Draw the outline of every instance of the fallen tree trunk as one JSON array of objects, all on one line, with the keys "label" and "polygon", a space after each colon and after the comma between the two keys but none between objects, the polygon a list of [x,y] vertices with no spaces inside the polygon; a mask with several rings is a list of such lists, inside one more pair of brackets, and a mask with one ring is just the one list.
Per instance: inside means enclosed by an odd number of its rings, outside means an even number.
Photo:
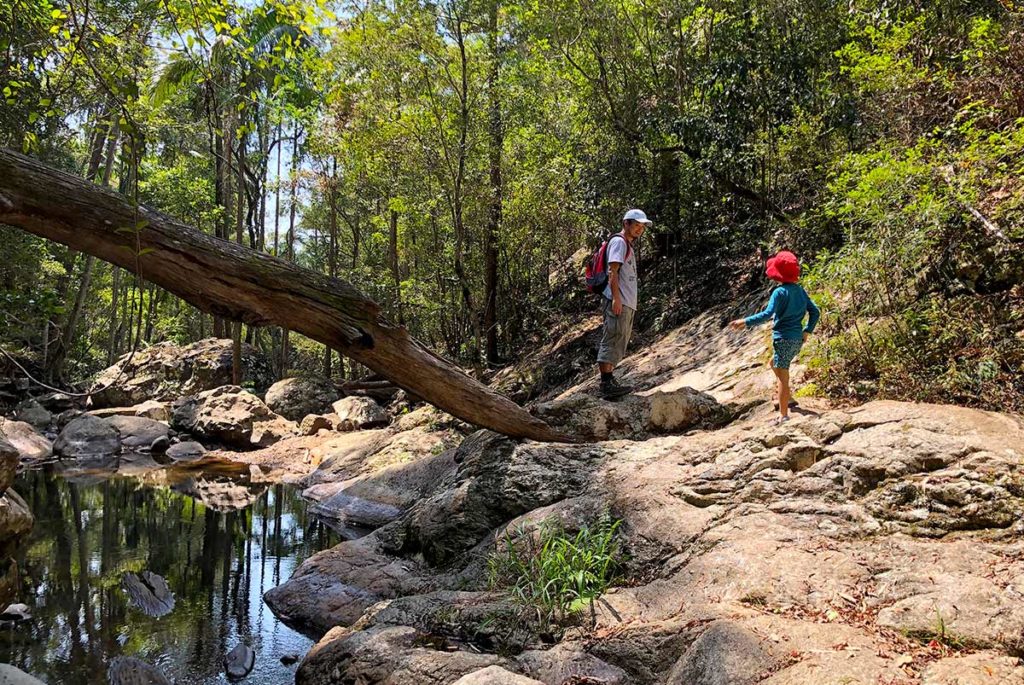
[{"label": "fallen tree trunk", "polygon": [[494,392],[430,350],[381,315],[379,306],[345,281],[333,279],[246,247],[207,235],[156,212],[134,205],[118,194],[14,152],[0,148],[0,221],[133,271],[140,268],[142,277],[172,292],[205,312],[254,325],[278,324],[329,345],[393,381],[398,386],[468,422],[508,435],[545,441],[564,441],[568,438],[505,397]]}]

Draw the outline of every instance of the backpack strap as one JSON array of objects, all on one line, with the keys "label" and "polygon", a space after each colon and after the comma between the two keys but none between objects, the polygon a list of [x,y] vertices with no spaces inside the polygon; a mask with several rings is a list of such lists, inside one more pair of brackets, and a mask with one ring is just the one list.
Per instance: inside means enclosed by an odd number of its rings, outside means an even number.
[{"label": "backpack strap", "polygon": [[[611,235],[606,242],[606,246],[610,247],[611,241],[617,237],[621,239],[626,243],[627,251],[625,259],[628,260],[632,252],[632,247],[629,241],[628,242],[621,232]],[[606,264],[611,264],[607,262],[607,256],[606,259]]]}]

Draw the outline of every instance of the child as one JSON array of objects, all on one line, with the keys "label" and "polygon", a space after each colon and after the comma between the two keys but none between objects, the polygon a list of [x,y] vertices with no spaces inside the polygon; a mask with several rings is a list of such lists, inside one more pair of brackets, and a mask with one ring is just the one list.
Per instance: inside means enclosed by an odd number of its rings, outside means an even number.
[{"label": "child", "polygon": [[[800,266],[795,254],[787,251],[782,251],[767,261],[766,273],[769,278],[782,284],[772,292],[767,306],[763,311],[743,319],[732,321],[729,325],[736,330],[758,325],[774,317],[772,367],[778,381],[778,401],[779,415],[773,422],[780,424],[789,420],[789,404],[790,400],[789,371],[790,364],[816,326],[820,316],[819,309],[799,284]],[[809,315],[807,325],[803,327],[804,315]]]}]

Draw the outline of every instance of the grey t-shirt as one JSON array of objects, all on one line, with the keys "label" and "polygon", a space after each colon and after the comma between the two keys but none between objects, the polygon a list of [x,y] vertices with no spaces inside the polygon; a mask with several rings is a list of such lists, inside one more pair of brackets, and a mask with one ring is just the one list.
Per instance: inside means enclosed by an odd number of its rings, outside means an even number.
[{"label": "grey t-shirt", "polygon": [[[627,245],[625,238],[620,234],[615,234],[610,240],[607,250],[606,260],[609,266],[614,263],[620,263],[618,281],[621,300],[623,305],[635,311],[637,307],[637,297],[638,293],[636,264],[635,259],[635,251]],[[612,299],[610,279],[604,291],[604,297],[610,300]]]}]

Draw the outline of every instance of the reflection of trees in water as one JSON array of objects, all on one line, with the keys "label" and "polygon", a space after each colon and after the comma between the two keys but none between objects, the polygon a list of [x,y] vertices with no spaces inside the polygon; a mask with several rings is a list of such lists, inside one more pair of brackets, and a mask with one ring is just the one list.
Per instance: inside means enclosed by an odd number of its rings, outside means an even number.
[{"label": "reflection of trees in water", "polygon": [[[129,655],[183,669],[181,674],[219,674],[223,655],[240,636],[258,640],[263,624],[252,625],[252,602],[261,607],[257,594],[281,582],[281,558],[300,560],[337,541],[326,526],[307,514],[305,504],[294,490],[277,485],[262,493],[248,509],[220,513],[168,488],[152,489],[127,479],[113,479],[94,484],[73,484],[51,473],[34,472],[22,476],[18,486],[38,519],[29,542],[21,548],[20,568],[26,579],[25,590],[36,594],[33,626],[0,636],[0,659],[20,666],[53,683],[91,683],[115,655]],[[147,570],[165,577],[177,600],[174,612],[156,620],[129,606],[119,580],[125,572]],[[268,564],[272,564],[271,578],[265,578]]]}]

